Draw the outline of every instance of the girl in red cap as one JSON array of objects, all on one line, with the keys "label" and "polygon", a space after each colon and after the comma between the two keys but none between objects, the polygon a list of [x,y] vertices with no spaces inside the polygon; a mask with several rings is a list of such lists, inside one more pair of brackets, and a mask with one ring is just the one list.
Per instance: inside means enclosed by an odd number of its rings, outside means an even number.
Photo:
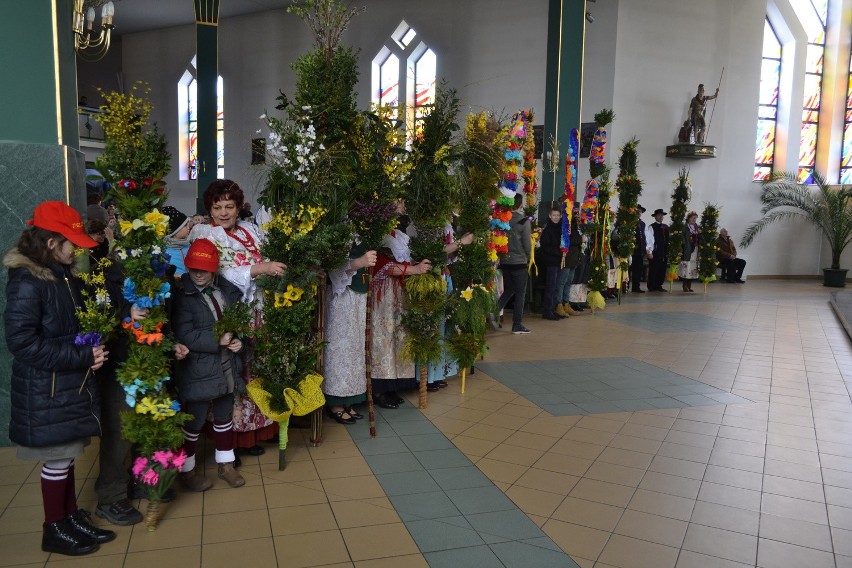
[{"label": "girl in red cap", "polygon": [[217,336],[214,332],[214,324],[222,318],[224,308],[240,300],[242,292],[225,278],[217,275],[219,267],[219,253],[215,244],[208,239],[198,239],[190,246],[184,261],[188,272],[181,277],[182,290],[174,296],[172,323],[176,339],[189,348],[189,355],[179,362],[176,371],[176,383],[183,410],[195,417],[183,426],[187,458],[180,476],[181,481],[188,490],[199,492],[209,489],[213,484],[196,467],[195,455],[197,442],[208,415],[208,409],[212,407],[215,460],[218,465],[218,476],[235,489],[246,482],[233,466],[235,461],[233,427],[234,390],[241,380],[243,366],[240,355],[244,350],[244,344],[230,332]]},{"label": "girl in red cap", "polygon": [[41,473],[41,487],[44,509],[42,550],[66,555],[83,555],[98,551],[99,544],[113,540],[116,533],[93,526],[88,512],[77,507],[74,470],[74,459],[82,453],[92,437],[101,435],[96,381],[89,377],[89,370],[101,369],[109,354],[102,346],[92,346],[77,340],[80,330],[75,313],[82,305],[81,282],[76,275],[73,266],[78,247],[91,248],[99,244],[86,234],[81,216],[64,202],[48,201],[39,205],[15,247],[4,256],[4,264],[9,271],[4,319],[7,346],[12,355],[10,440],[18,446],[17,455],[19,459],[43,462]]}]

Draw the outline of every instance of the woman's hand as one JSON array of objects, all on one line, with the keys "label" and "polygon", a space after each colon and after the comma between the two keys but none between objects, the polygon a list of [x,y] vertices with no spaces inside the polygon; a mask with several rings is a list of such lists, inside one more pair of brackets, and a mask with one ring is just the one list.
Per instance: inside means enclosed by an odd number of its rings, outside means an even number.
[{"label": "woman's hand", "polygon": [[108,355],[109,353],[104,346],[100,345],[92,348],[94,357],[94,362],[91,366],[91,370],[95,371],[101,368],[108,359]]},{"label": "woman's hand", "polygon": [[412,273],[417,274],[424,274],[428,272],[432,269],[432,265],[430,259],[425,259],[412,266]]},{"label": "woman's hand", "polygon": [[149,309],[147,308],[142,309],[137,307],[135,304],[131,306],[130,312],[130,316],[133,321],[144,320],[149,314]]},{"label": "woman's hand", "polygon": [[233,333],[231,332],[225,332],[219,339],[219,345],[228,347],[233,340]]},{"label": "woman's hand", "polygon": [[457,242],[462,245],[468,245],[472,243],[474,238],[474,236],[472,233],[468,232],[463,235]]},{"label": "woman's hand", "polygon": [[227,345],[227,349],[235,353],[239,352],[242,348],[243,345],[240,339],[232,339],[230,343]]},{"label": "woman's hand", "polygon": [[352,260],[350,264],[351,269],[356,270],[367,267],[372,267],[376,265],[377,259],[377,254],[375,250],[371,250],[356,259]]},{"label": "woman's hand", "polygon": [[174,346],[174,356],[176,360],[182,360],[188,355],[190,351],[187,346],[181,343],[176,343]]},{"label": "woman's hand", "polygon": [[256,264],[251,266],[250,273],[252,277],[256,277],[262,275],[274,276],[275,277],[283,275],[287,268],[286,264],[274,261],[273,261]]}]

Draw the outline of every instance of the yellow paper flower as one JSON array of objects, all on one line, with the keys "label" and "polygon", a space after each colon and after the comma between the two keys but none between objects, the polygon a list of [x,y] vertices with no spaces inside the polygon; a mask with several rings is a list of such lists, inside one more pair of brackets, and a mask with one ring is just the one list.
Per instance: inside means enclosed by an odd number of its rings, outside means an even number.
[{"label": "yellow paper flower", "polygon": [[141,401],[137,403],[135,410],[137,414],[151,414],[154,421],[162,421],[166,418],[176,415],[176,411],[173,407],[173,403],[169,398],[165,399],[161,402],[158,402],[148,397],[144,397]]},{"label": "yellow paper flower", "polygon": [[154,210],[145,214],[143,220],[147,225],[154,225],[155,231],[159,237],[164,237],[168,229],[168,224],[169,218],[158,210]]},{"label": "yellow paper flower", "polygon": [[461,291],[460,295],[464,299],[469,302],[472,299],[473,295],[473,291],[472,289],[469,285],[465,290]]},{"label": "yellow paper flower", "polygon": [[300,288],[292,286],[291,284],[288,284],[287,290],[285,291],[284,296],[287,299],[293,302],[300,300],[304,292],[304,290]]}]

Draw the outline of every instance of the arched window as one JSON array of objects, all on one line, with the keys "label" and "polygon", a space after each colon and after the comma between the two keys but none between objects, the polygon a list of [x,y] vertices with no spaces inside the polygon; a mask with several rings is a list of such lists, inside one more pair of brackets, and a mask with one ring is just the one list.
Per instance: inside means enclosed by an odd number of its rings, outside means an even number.
[{"label": "arched window", "polygon": [[776,129],[778,110],[778,99],[780,83],[781,59],[781,44],[768,19],[765,22],[764,31],[757,130],[754,173],[753,180],[758,181],[768,179],[772,172],[774,164]]},{"label": "arched window", "polygon": [[424,42],[419,39],[416,31],[403,20],[397,28],[386,41],[373,61],[372,86],[372,102],[391,108],[403,120],[410,135],[414,135],[419,129],[423,119],[433,109],[437,72],[437,57],[434,51]]},{"label": "arched window", "polygon": [[[197,134],[197,86],[195,62],[195,56],[178,83],[178,126],[180,134],[179,141],[179,176],[181,180],[196,180],[198,175]],[[223,102],[224,90],[222,77],[218,75],[217,82],[217,178],[224,179],[224,107]]]},{"label": "arched window", "polygon": [[806,59],[804,97],[799,157],[798,179],[800,183],[813,183],[812,174],[815,166],[820,108],[822,96],[822,86],[828,0],[794,0],[792,3],[798,17],[805,30],[808,40]]},{"label": "arched window", "polygon": [[847,77],[847,93],[843,140],[841,153],[840,176],[840,183],[845,184],[852,184],[852,54],[850,54],[850,64],[849,73]]}]

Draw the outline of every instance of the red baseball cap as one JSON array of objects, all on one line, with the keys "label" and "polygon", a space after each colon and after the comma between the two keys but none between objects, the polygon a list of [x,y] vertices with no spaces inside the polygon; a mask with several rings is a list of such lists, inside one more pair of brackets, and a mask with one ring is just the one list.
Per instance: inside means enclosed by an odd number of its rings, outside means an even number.
[{"label": "red baseball cap", "polygon": [[185,256],[184,263],[187,268],[209,272],[217,272],[219,267],[219,252],[215,244],[207,239],[197,239],[191,245]]},{"label": "red baseball cap", "polygon": [[91,238],[86,234],[81,216],[75,209],[60,201],[46,201],[37,206],[34,212],[32,220],[27,221],[27,224],[33,226],[60,234],[75,245],[85,248],[97,247],[99,243]]}]

